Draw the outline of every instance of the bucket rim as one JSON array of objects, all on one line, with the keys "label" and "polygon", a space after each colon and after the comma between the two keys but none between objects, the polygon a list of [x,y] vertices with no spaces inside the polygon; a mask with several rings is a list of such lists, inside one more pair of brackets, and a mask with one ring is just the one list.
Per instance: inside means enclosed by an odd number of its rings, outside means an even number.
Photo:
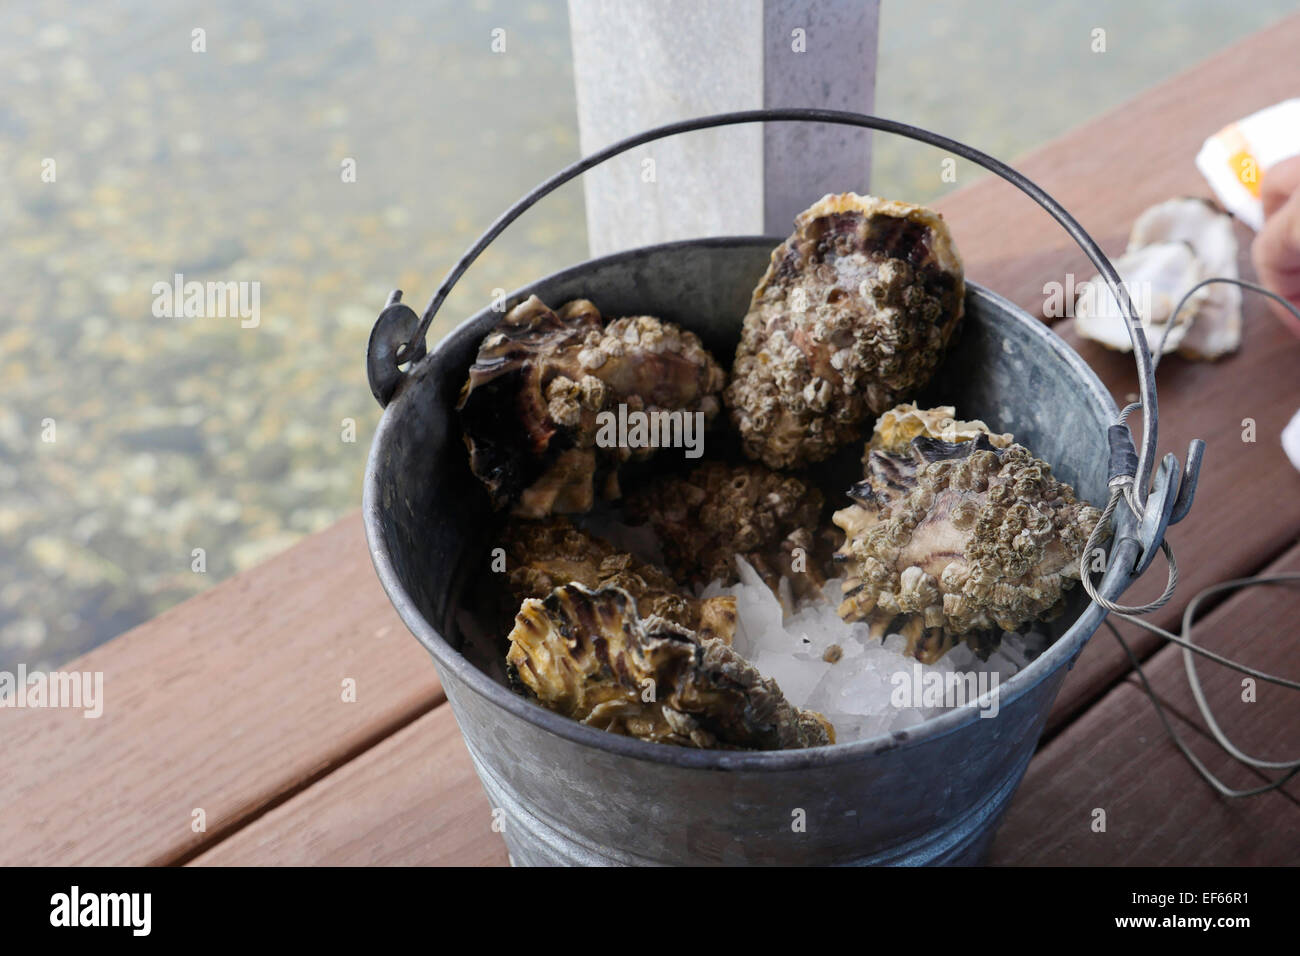
[{"label": "bucket rim", "polygon": [[[788,772],[851,762],[873,754],[915,746],[954,733],[978,719],[986,695],[904,730],[883,733],[860,740],[802,749],[754,751],[705,750],[670,746],[599,730],[549,710],[509,690],[471,662],[427,620],[401,584],[391,560],[380,520],[381,498],[378,488],[380,449],[404,402],[410,402],[431,363],[492,311],[490,306],[456,324],[408,373],[409,383],[384,409],[369,448],[363,487],[363,522],[372,563],[386,593],[407,628],[435,660],[441,681],[448,674],[485,700],[538,728],[579,745],[593,747],[622,757],[683,768],[722,771]],[[997,693],[999,713],[1075,658],[1098,627],[1106,612],[1091,601],[1062,635],[1030,663],[990,693]],[[1086,398],[1101,405],[1109,421],[1119,415],[1115,402],[1094,371],[1069,344],[1045,324],[1006,298],[967,278],[966,293],[998,307],[1071,367],[1087,387]],[[505,301],[520,301],[538,285],[575,278],[597,265],[612,265],[684,248],[749,247],[775,248],[785,238],[747,235],[679,240],[638,247],[586,260],[534,280],[506,295]],[[1134,579],[1118,571],[1119,562],[1114,562],[1096,590],[1105,598],[1116,600]]]}]

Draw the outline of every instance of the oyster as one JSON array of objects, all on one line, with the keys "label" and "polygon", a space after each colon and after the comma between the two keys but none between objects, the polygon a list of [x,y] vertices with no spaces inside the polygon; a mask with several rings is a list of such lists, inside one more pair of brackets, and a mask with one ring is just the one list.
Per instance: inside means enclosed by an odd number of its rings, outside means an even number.
[{"label": "oyster", "polygon": [[[1165,354],[1174,351],[1191,359],[1215,359],[1238,349],[1241,338],[1241,289],[1233,284],[1217,283],[1198,290],[1165,333],[1180,299],[1197,283],[1209,277],[1238,278],[1238,246],[1231,217],[1203,198],[1170,199],[1149,208],[1134,222],[1126,253],[1113,261],[1143,322],[1150,346],[1155,349],[1163,335]],[[1075,310],[1075,325],[1079,334],[1112,349],[1127,352],[1132,348],[1126,325],[1103,278],[1095,276],[1079,286],[1079,297]]]},{"label": "oyster", "polygon": [[[985,655],[1001,638],[993,629],[1011,630],[1058,610],[1066,589],[1079,577],[1079,559],[1101,512],[1076,498],[1070,486],[1051,477],[1051,467],[1005,435],[994,435],[980,422],[955,422],[948,407],[921,412],[906,406],[884,415],[867,448],[866,477],[848,493],[855,503],[835,513],[833,520],[847,536],[835,558],[845,568],[844,600],[838,611],[845,620],[868,622],[874,636],[898,631],[908,639],[907,652],[928,664],[937,660],[961,638]],[[944,424],[937,429],[914,427],[927,418]],[[946,432],[957,441],[937,437]]]},{"label": "oyster", "polygon": [[505,541],[509,586],[516,599],[543,598],[559,586],[576,582],[588,588],[617,587],[628,593],[647,616],[654,615],[696,633],[702,638],[716,638],[730,645],[735,631],[737,616],[735,597],[722,596],[700,600],[682,592],[675,581],[658,568],[616,550],[612,545],[578,528],[563,517],[541,522],[517,522],[508,529]]},{"label": "oyster", "polygon": [[701,748],[744,749],[785,749],[823,745],[834,742],[833,727],[819,714],[794,708],[777,687],[720,640],[699,640],[690,630],[655,616],[640,617],[635,599],[621,588],[609,586],[591,590],[577,583],[556,588],[542,600],[526,599],[517,616],[506,661],[512,685],[547,708],[599,729],[652,741]]},{"label": "oyster", "polygon": [[510,507],[517,516],[539,518],[558,513],[586,512],[593,506],[597,485],[606,498],[618,497],[617,469],[630,458],[649,456],[653,447],[598,443],[599,415],[621,405],[682,429],[710,421],[718,413],[725,374],[694,334],[649,316],[621,318],[606,324],[592,302],[575,299],[554,312],[534,295],[511,310],[483,340],[459,399],[458,408],[474,474],[485,484],[496,508]]},{"label": "oyster", "polygon": [[819,530],[823,505],[822,493],[798,479],[754,463],[732,465],[713,460],[699,465],[685,475],[660,478],[628,493],[623,509],[630,523],[649,523],[659,538],[666,564],[676,579],[699,588],[719,579],[727,586],[739,580],[734,556],[743,556],[779,597],[781,579],[789,580],[793,598],[803,599],[819,592],[826,580],[832,544]]},{"label": "oyster", "polygon": [[[1238,278],[1238,247],[1232,217],[1208,200],[1197,198],[1180,198],[1158,204],[1145,211],[1134,224],[1129,241],[1130,251],[1160,240],[1184,241],[1190,245],[1201,265],[1202,278],[1217,277]],[[1186,359],[1211,360],[1238,350],[1242,332],[1242,289],[1229,283],[1215,283],[1202,290],[1204,296],[1187,304],[1193,318],[1178,347],[1178,353]]]},{"label": "oyster", "polygon": [[725,397],[747,455],[777,469],[823,460],[840,447],[860,438],[864,423],[927,384],[963,314],[964,286],[962,264],[943,217],[925,207],[847,193],[827,196],[797,217],[793,234],[773,252],[769,268],[753,294]]},{"label": "oyster", "polygon": [[866,475],[872,450],[904,455],[914,438],[923,437],[954,443],[972,440],[985,435],[997,448],[1005,448],[1015,440],[1010,433],[994,434],[982,420],[964,421],[955,419],[955,406],[938,406],[925,410],[918,409],[914,404],[902,404],[885,412],[876,422],[871,439],[864,450],[863,465]]},{"label": "oyster", "polygon": [[[1165,328],[1174,318],[1173,313],[1181,296],[1202,278],[1202,268],[1191,246],[1184,242],[1160,241],[1138,248],[1115,259],[1113,263],[1142,322],[1150,346],[1154,352],[1163,336],[1165,354],[1176,350],[1190,327],[1195,313],[1192,302],[1178,315],[1176,323],[1166,332]],[[1114,350],[1131,351],[1132,347],[1128,329],[1119,307],[1104,279],[1098,275],[1079,286],[1075,313],[1075,327],[1079,334]]]}]

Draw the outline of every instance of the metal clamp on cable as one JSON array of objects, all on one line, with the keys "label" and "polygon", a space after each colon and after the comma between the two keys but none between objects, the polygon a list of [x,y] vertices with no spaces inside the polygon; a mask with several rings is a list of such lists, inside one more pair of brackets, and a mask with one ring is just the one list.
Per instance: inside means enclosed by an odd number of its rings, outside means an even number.
[{"label": "metal clamp on cable", "polygon": [[1113,488],[1127,488],[1133,485],[1138,463],[1138,457],[1131,433],[1125,424],[1117,423],[1109,426],[1108,439],[1110,454],[1108,487]]},{"label": "metal clamp on cable", "polygon": [[[1170,600],[1176,588],[1179,574],[1172,550],[1165,537],[1167,527],[1181,519],[1187,513],[1194,495],[1205,445],[1204,441],[1196,438],[1189,446],[1186,474],[1180,477],[1180,465],[1174,454],[1166,455],[1155,476],[1144,506],[1139,506],[1134,491],[1138,459],[1135,445],[1125,419],[1137,405],[1129,405],[1108,429],[1110,456],[1108,475],[1110,498],[1085,548],[1081,578],[1086,591],[1095,602],[1110,611],[1126,614],[1143,614],[1157,610]],[[1160,598],[1145,605],[1134,607],[1117,604],[1102,597],[1092,582],[1086,563],[1096,550],[1101,538],[1109,527],[1120,500],[1124,500],[1136,523],[1136,535],[1126,534],[1139,544],[1139,554],[1131,573],[1135,576],[1142,574],[1149,566],[1158,550],[1164,553],[1169,566],[1167,586]],[[1131,525],[1126,521],[1118,523],[1116,534],[1120,534],[1120,528]]]}]

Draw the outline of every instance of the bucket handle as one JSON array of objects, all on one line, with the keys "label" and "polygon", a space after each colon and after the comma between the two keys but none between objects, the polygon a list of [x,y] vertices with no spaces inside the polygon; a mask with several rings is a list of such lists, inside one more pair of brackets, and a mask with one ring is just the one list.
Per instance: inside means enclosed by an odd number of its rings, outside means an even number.
[{"label": "bucket handle", "polygon": [[[401,367],[418,361],[426,355],[425,337],[431,322],[464,272],[504,230],[542,198],[592,168],[613,157],[650,142],[685,132],[758,122],[808,122],[873,129],[898,135],[951,152],[992,172],[1021,190],[1056,220],[1083,251],[1108,285],[1128,328],[1136,363],[1143,421],[1141,451],[1132,448],[1131,433],[1124,429],[1130,449],[1137,452],[1135,466],[1127,475],[1115,473],[1119,460],[1134,464],[1128,454],[1112,452],[1111,484],[1123,478],[1132,483],[1128,501],[1137,519],[1145,517],[1157,447],[1158,415],[1153,360],[1140,319],[1115,268],[1096,242],[1071,215],[1044,190],[1015,169],[980,150],[928,130],[873,115],[811,108],[782,108],[723,113],[666,124],[620,140],[572,164],[541,183],[501,214],[448,271],[421,317],[401,301],[401,290],[392,292],[372,331],[367,352],[367,372],[372,393],[381,406],[387,405],[409,373]],[[1170,454],[1172,469],[1163,469],[1152,511],[1162,519],[1143,523],[1139,566],[1144,570],[1161,543],[1165,526],[1185,515],[1193,493],[1204,443],[1197,439],[1190,448],[1183,482],[1167,479],[1177,474],[1177,460]]]}]

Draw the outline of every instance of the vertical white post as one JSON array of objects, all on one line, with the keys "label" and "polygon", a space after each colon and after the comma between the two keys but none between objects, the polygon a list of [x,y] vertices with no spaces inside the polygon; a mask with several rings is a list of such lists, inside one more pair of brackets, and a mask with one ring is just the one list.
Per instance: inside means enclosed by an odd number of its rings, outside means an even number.
[{"label": "vertical white post", "polygon": [[[764,108],[815,107],[871,113],[874,107],[879,0],[765,0]],[[764,136],[764,234],[782,237],[790,232],[795,215],[829,192],[869,192],[871,157],[871,132],[851,127],[799,124],[766,124]]]},{"label": "vertical white post", "polygon": [[[707,114],[764,107],[804,106],[871,112],[873,104],[879,0],[656,0],[642,3],[625,0],[569,0],[581,147],[584,155],[648,127]],[[712,235],[787,234],[795,214],[826,192],[869,189],[870,133],[850,128],[781,123],[701,131],[653,143],[604,164],[584,176],[590,250],[594,256],[656,242]]]}]

